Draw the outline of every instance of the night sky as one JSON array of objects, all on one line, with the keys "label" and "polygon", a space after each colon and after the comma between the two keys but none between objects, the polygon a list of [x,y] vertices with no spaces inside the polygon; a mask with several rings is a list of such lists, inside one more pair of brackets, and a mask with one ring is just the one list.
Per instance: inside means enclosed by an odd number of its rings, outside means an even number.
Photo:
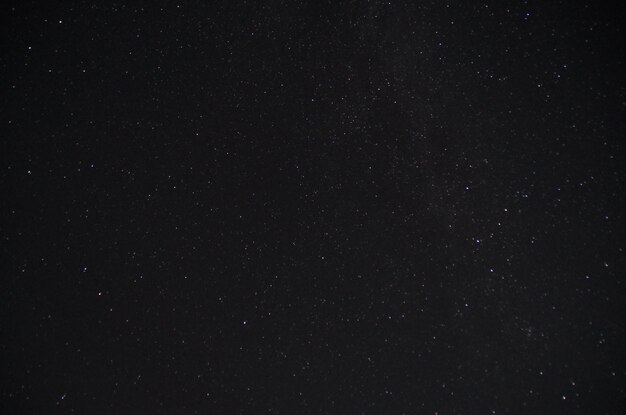
[{"label": "night sky", "polygon": [[598,2],[408,1],[196,1],[15,2],[1,7],[1,138],[0,348],[1,406],[7,414],[626,414],[625,252],[626,108],[624,9],[603,9]]}]

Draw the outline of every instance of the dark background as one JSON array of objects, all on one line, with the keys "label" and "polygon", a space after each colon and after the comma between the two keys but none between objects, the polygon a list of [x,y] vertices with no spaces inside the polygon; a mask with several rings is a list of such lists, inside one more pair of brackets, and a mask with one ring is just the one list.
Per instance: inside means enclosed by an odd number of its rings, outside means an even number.
[{"label": "dark background", "polygon": [[622,414],[626,409],[624,242],[624,134],[626,130],[626,85],[624,81],[624,11],[595,3],[547,2],[271,1],[17,2],[2,6],[1,29],[2,220],[0,349],[3,413],[158,414],[261,414]]}]

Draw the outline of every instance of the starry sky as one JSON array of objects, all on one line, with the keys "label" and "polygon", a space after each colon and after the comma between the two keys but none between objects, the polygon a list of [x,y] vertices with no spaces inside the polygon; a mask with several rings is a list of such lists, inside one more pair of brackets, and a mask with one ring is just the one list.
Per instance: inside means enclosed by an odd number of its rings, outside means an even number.
[{"label": "starry sky", "polygon": [[2,93],[0,317],[1,408],[12,414],[621,414],[626,410],[624,205],[626,109],[624,10],[604,8],[596,2],[544,1],[154,1],[10,2],[2,7],[0,74]]}]

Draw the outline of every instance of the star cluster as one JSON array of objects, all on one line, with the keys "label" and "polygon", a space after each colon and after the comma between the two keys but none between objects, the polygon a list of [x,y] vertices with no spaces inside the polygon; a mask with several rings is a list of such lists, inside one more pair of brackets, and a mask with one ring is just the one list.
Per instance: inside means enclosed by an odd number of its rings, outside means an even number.
[{"label": "star cluster", "polygon": [[623,10],[604,10],[592,2],[455,2],[362,1],[71,2],[14,2],[4,10],[2,30],[2,182],[1,405],[10,413],[115,413],[528,414],[619,414],[626,408],[624,308],[624,148],[626,88],[623,78]]}]

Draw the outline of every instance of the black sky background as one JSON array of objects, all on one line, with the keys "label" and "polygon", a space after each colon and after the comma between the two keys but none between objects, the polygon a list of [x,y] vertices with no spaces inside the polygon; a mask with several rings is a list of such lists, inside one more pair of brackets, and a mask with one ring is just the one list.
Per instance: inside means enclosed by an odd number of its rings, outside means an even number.
[{"label": "black sky background", "polygon": [[328,1],[204,2],[70,2],[16,2],[2,7],[0,74],[2,81],[2,273],[1,306],[2,406],[7,413],[172,414],[212,413],[445,414],[621,414],[626,408],[626,368],[624,364],[624,145],[626,97],[624,74],[623,9],[591,2],[332,2]]}]

